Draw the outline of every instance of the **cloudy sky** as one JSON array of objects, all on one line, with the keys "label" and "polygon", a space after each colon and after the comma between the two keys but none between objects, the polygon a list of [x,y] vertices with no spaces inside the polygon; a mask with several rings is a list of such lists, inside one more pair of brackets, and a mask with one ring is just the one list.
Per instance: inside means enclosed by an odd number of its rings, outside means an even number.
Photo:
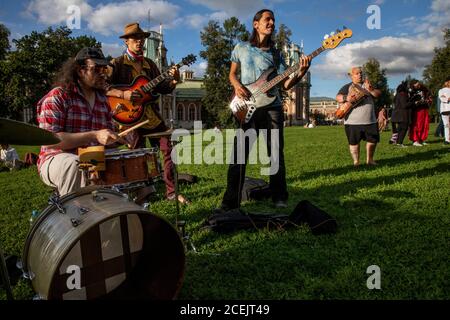
[{"label": "cloudy sky", "polygon": [[[424,66],[431,62],[434,48],[443,44],[442,31],[443,27],[450,27],[450,0],[321,0],[171,0],[167,1],[153,0],[114,1],[98,0],[27,0],[3,1],[0,10],[0,21],[11,30],[11,39],[18,39],[34,30],[41,31],[49,26],[65,25],[69,16],[68,7],[77,6],[81,13],[81,29],[73,29],[75,36],[85,34],[93,36],[102,43],[105,54],[118,55],[123,51],[123,44],[119,38],[125,24],[134,21],[139,21],[144,28],[157,29],[162,22],[169,59],[176,61],[190,53],[198,54],[201,49],[200,32],[209,20],[222,21],[232,16],[237,16],[250,30],[253,14],[262,8],[274,9],[277,25],[284,22],[293,32],[291,40],[296,43],[304,42],[305,53],[310,53],[321,45],[324,35],[344,25],[353,30],[353,37],[344,41],[338,48],[323,53],[313,61],[312,72],[312,96],[327,96],[334,97],[339,88],[348,80],[345,75],[350,66],[363,64],[370,57],[377,58],[388,71],[389,85],[393,88],[409,74],[420,79]],[[374,22],[372,16],[374,12],[371,5],[376,5],[380,10],[380,28],[369,29],[366,21]],[[197,75],[201,75],[206,63],[200,60],[194,67]]]}]

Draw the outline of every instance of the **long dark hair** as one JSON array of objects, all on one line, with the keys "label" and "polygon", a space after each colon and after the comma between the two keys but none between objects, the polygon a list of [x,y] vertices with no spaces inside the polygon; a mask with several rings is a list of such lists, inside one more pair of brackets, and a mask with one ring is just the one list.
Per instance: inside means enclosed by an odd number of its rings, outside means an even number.
[{"label": "long dark hair", "polygon": [[[255,28],[253,26],[253,30],[251,35],[249,39],[249,42],[252,46],[259,47],[260,43],[259,36]],[[262,9],[255,14],[252,24],[256,21],[259,21],[262,17],[263,13],[267,12],[271,13],[274,18],[274,14],[272,10],[266,9]],[[275,43],[272,38],[272,37],[268,39],[268,43],[269,47],[273,47],[275,44]]]},{"label": "long dark hair", "polygon": [[404,81],[400,84],[399,84],[396,90],[397,95],[398,94],[402,92],[407,93],[408,91],[408,85],[407,81]]},{"label": "long dark hair", "polygon": [[55,76],[53,83],[53,87],[61,87],[68,90],[71,90],[78,85],[79,77],[78,72],[81,68],[81,65],[73,58],[69,58],[63,65]]}]

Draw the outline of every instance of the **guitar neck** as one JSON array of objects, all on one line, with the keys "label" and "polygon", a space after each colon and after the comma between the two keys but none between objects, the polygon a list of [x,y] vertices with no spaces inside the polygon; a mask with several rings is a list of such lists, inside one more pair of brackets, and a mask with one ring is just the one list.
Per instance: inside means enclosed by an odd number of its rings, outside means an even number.
[{"label": "guitar neck", "polygon": [[[293,73],[299,70],[300,62],[284,70],[286,71],[277,76],[263,85],[260,90],[265,93],[272,89],[275,86]],[[320,47],[309,55],[307,56],[312,59],[319,55],[321,53],[326,50],[324,47]]]},{"label": "guitar neck", "polygon": [[[142,88],[144,92],[149,92],[155,88],[155,87],[166,79],[170,77],[169,72],[169,70],[166,71],[150,81]],[[175,65],[178,69],[179,68],[184,65],[182,63],[179,63]]]}]

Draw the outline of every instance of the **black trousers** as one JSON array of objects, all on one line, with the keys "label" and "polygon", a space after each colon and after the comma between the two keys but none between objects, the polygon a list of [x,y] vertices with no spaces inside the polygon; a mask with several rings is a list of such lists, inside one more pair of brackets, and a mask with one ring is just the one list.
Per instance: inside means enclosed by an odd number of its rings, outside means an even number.
[{"label": "black trousers", "polygon": [[[281,200],[286,201],[288,198],[286,179],[286,173],[284,155],[284,115],[281,107],[268,108],[258,109],[254,114],[252,120],[248,123],[241,126],[246,134],[251,129],[255,129],[258,138],[262,130],[266,130],[267,134],[266,141],[268,156],[270,157],[272,166],[278,166],[278,171],[274,174],[270,176],[270,185],[273,201],[277,201]],[[227,188],[222,201],[222,207],[229,209],[234,209],[240,207],[242,189],[244,184],[246,167],[249,154],[254,142],[252,139],[247,139],[238,133],[234,138],[232,158],[232,163],[229,165],[227,177]],[[271,129],[278,129],[278,139],[275,140],[273,146],[271,140],[274,133]],[[274,149],[272,155],[272,146]]]},{"label": "black trousers", "polygon": [[407,133],[409,126],[410,125],[406,122],[398,122],[397,124],[396,122],[398,135],[397,142],[397,144],[403,144],[404,139]]}]

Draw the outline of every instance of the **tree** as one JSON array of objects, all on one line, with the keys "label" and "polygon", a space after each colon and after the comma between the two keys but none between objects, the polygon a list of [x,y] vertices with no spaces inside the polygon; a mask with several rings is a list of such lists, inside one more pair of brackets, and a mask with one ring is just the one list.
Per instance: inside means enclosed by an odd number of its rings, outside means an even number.
[{"label": "tree", "polygon": [[292,36],[292,32],[286,25],[282,24],[281,24],[279,28],[274,37],[276,45],[276,46],[279,50],[283,51],[284,47],[289,45],[291,41],[290,40],[290,36]]},{"label": "tree", "polygon": [[231,64],[230,60],[232,51],[237,42],[248,40],[249,34],[243,24],[241,24],[237,18],[233,17],[224,21],[222,28],[217,21],[210,21],[200,34],[201,42],[206,49],[200,52],[200,56],[208,62],[204,80],[204,84],[206,91],[206,95],[202,100],[202,104],[206,112],[204,118],[208,125],[213,125],[217,120],[223,125],[228,125],[231,121],[231,113],[228,107],[228,104],[233,91],[228,78]]},{"label": "tree", "polygon": [[374,87],[381,90],[381,94],[379,98],[375,102],[375,106],[378,110],[384,106],[388,107],[391,105],[392,101],[391,93],[388,84],[386,74],[386,69],[381,69],[379,61],[374,58],[370,58],[363,66],[363,71]]},{"label": "tree", "polygon": [[423,73],[423,77],[425,84],[429,89],[433,95],[437,95],[438,91],[442,88],[446,78],[450,75],[450,29],[444,29],[444,36],[445,46],[441,48],[435,48],[434,50],[435,54],[431,64],[426,66]]},{"label": "tree", "polygon": [[10,34],[10,32],[7,27],[2,24],[0,24],[0,60],[4,60],[10,48],[9,38]]},{"label": "tree", "polygon": [[55,75],[65,61],[70,57],[74,56],[82,47],[101,47],[100,43],[96,41],[93,37],[82,36],[75,38],[70,36],[72,31],[66,27],[60,27],[54,30],[51,27],[40,33],[34,31],[18,40],[13,40],[16,46],[16,50],[10,53],[7,60],[2,64],[2,69],[5,74],[7,81],[4,85],[4,95],[7,102],[0,111],[0,115],[6,115],[16,119],[20,119],[24,108],[31,107],[35,115],[35,105],[50,89]]}]

